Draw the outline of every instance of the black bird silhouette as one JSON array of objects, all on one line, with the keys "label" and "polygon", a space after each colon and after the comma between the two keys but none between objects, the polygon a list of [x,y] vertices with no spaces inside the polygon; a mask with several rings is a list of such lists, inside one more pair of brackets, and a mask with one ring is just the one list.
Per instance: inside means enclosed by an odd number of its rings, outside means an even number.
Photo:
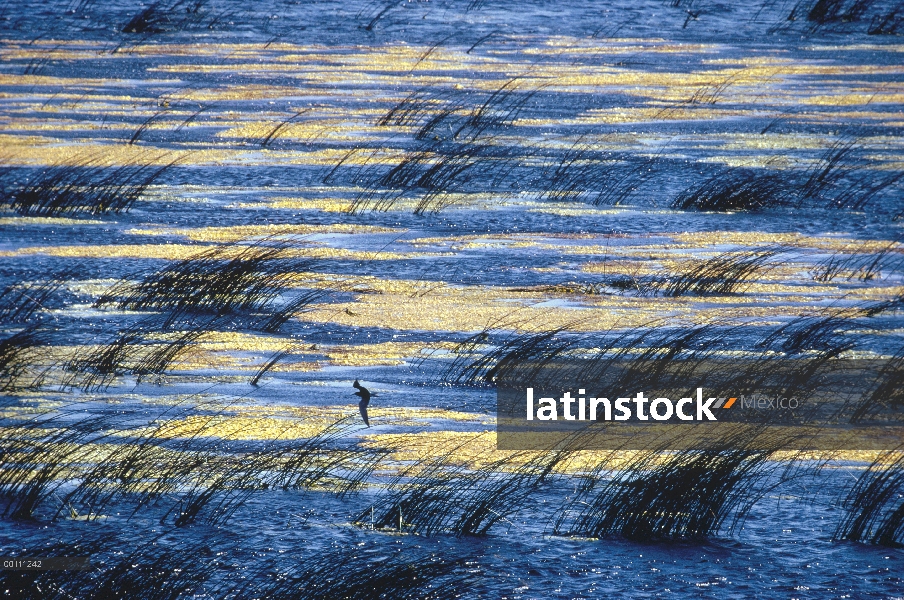
[{"label": "black bird silhouette", "polygon": [[369,427],[369,422],[367,410],[367,407],[370,401],[371,394],[367,388],[361,386],[356,378],[352,386],[359,390],[353,394],[359,396],[360,396],[359,409],[362,417],[367,427]]},{"label": "black bird silhouette", "polygon": [[701,15],[702,11],[697,11],[695,12],[690,10],[686,10],[687,15],[688,15],[686,19],[682,28],[685,29],[690,22],[692,20],[696,21],[700,15]]}]

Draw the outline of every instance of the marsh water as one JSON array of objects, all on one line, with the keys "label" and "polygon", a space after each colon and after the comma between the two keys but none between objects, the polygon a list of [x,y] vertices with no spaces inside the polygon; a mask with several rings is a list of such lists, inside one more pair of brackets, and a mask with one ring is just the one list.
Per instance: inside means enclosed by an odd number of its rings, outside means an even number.
[{"label": "marsh water", "polygon": [[[904,78],[901,7],[892,2],[520,2],[465,0],[386,2],[70,2],[0,4],[0,209],[0,278],[3,340],[27,329],[38,341],[4,364],[0,417],[9,433],[39,417],[54,431],[93,417],[104,418],[103,436],[78,438],[98,449],[161,435],[163,448],[187,438],[242,459],[269,442],[293,443],[345,418],[337,445],[385,450],[388,455],[351,494],[336,494],[327,481],[284,491],[253,489],[228,517],[174,523],[187,491],[177,486],[138,506],[127,494],[98,509],[69,495],[82,479],[75,467],[60,473],[31,514],[0,518],[0,556],[32,556],[91,547],[92,575],[0,573],[0,593],[19,598],[19,584],[34,597],[92,597],[90,581],[127,558],[179,583],[174,597],[255,597],[249,585],[326,564],[335,580],[365,578],[389,556],[454,563],[431,592],[438,597],[505,598],[689,597],[896,598],[904,596],[904,555],[900,548],[836,539],[847,492],[877,455],[865,453],[801,463],[799,474],[782,481],[783,461],[760,484],[742,520],[728,519],[714,534],[642,541],[555,534],[552,524],[570,506],[586,468],[565,466],[480,535],[418,531],[415,515],[394,527],[372,528],[365,512],[384,503],[399,468],[456,450],[449,460],[478,469],[499,458],[493,442],[495,389],[467,382],[449,366],[465,353],[485,351],[515,334],[559,330],[607,340],[624,331],[679,331],[702,324],[729,329],[724,352],[743,352],[794,319],[834,316],[831,343],[858,357],[888,357],[901,352]],[[208,316],[204,330],[182,312],[163,325],[164,308],[102,298],[213,249],[222,262],[259,245],[275,244],[295,262],[261,302]],[[662,287],[704,260],[743,254],[760,262],[731,286],[670,295]],[[182,346],[151,367],[141,352],[103,363],[103,348],[151,347],[177,339]],[[314,295],[275,327],[261,327],[251,313],[284,307],[308,292]],[[116,211],[96,208],[128,176],[145,183]],[[206,565],[196,582],[157,557],[167,550]],[[357,421],[356,378],[372,391],[369,429]],[[827,337],[797,350],[824,351]],[[3,502],[16,498],[16,486],[6,483]],[[60,200],[67,184],[78,202]]]}]

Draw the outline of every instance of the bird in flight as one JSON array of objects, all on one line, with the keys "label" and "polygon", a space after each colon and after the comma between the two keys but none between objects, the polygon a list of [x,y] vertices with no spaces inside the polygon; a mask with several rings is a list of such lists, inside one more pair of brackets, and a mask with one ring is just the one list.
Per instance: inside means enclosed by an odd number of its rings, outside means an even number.
[{"label": "bird in flight", "polygon": [[369,427],[369,422],[367,410],[367,407],[370,401],[371,395],[368,389],[362,386],[356,378],[352,386],[359,390],[353,394],[359,396],[360,396],[359,409],[362,417],[367,427]]}]

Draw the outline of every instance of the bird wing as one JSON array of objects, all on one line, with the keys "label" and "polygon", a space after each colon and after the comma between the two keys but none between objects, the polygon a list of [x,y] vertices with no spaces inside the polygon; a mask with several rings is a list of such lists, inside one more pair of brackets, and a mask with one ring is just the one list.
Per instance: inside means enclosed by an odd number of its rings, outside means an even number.
[{"label": "bird wing", "polygon": [[369,427],[369,422],[367,410],[367,401],[363,400],[359,403],[359,409],[362,417],[367,427]]}]

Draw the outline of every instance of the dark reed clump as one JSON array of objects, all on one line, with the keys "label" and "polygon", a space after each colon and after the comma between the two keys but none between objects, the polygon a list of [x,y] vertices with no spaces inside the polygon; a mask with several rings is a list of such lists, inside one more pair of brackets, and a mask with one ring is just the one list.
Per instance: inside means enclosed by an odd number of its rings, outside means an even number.
[{"label": "dark reed clump", "polygon": [[[383,5],[379,2],[374,2],[363,7],[354,18],[367,20],[367,25],[358,25],[358,28],[369,32],[373,31],[378,22],[393,9],[399,5],[394,2],[389,2]],[[370,11],[370,14],[364,14]]]},{"label": "dark reed clump", "polygon": [[271,130],[262,138],[261,143],[262,147],[267,147],[283,133],[287,130],[293,121],[310,110],[308,109],[297,112],[291,117],[283,121]]},{"label": "dark reed clump", "polygon": [[500,373],[510,367],[514,368],[526,364],[537,364],[538,369],[573,348],[580,347],[582,337],[570,333],[568,325],[556,328],[524,333],[515,331],[501,332],[488,328],[459,342],[453,352],[455,359],[448,365],[440,376],[439,380],[461,385],[481,385],[494,384]]},{"label": "dark reed clump", "polygon": [[[466,385],[496,385],[501,379],[531,381],[554,372],[563,382],[576,375],[566,366],[580,364],[583,379],[601,378],[612,365],[635,365],[632,369],[621,370],[623,378],[611,385],[632,388],[632,379],[650,377],[680,358],[689,364],[704,360],[713,352],[730,346],[734,328],[715,323],[689,327],[664,327],[662,321],[606,335],[579,331],[579,321],[559,327],[526,332],[489,328],[460,342],[453,351],[455,358],[447,364],[440,377],[440,381]],[[552,386],[558,385],[553,381],[545,381]]]},{"label": "dark reed clump", "polygon": [[184,319],[174,322],[168,317],[150,317],[116,332],[111,338],[75,356],[65,363],[64,369],[68,374],[62,382],[62,388],[77,387],[87,391],[100,391],[109,387],[117,377],[130,374],[139,382],[146,377],[164,374],[176,360],[187,354],[202,336],[217,329],[218,325],[232,324],[226,317],[215,317]]},{"label": "dark reed clump", "polygon": [[904,448],[900,447],[894,450],[882,453],[858,479],[842,504],[846,510],[846,515],[836,529],[833,537],[837,540],[846,540],[898,547],[904,546],[904,464]]},{"label": "dark reed clump", "polygon": [[8,195],[10,207],[21,215],[49,217],[64,215],[89,214],[94,215],[126,213],[156,180],[178,162],[178,158],[160,165],[159,161],[166,160],[167,153],[162,153],[141,164],[137,159],[123,165],[114,167],[102,165],[98,159],[89,157],[73,165],[59,165],[48,168],[28,182],[14,190]]},{"label": "dark reed clump", "polygon": [[[845,355],[859,349],[858,330],[878,330],[868,319],[891,307],[891,303],[883,302],[793,318],[767,332],[754,346],[763,353],[760,361],[776,395],[799,398],[802,404],[809,399],[814,399],[811,410],[819,412],[819,405],[827,396],[838,397],[841,391],[855,394],[841,405],[832,419],[856,422],[890,406],[897,394],[888,395],[889,389],[883,385],[895,385],[895,380],[900,381],[900,360],[893,358],[887,361],[870,360],[864,361]],[[755,384],[749,393],[756,394]]]},{"label": "dark reed clump", "polygon": [[655,174],[655,168],[660,160],[661,153],[645,158],[638,159],[621,153],[603,152],[594,147],[593,143],[585,142],[583,136],[544,170],[541,186],[540,198],[551,200],[573,200],[587,202],[596,205],[621,205],[628,201],[642,185],[650,180]]},{"label": "dark reed clump", "polygon": [[131,20],[122,27],[122,32],[126,33],[150,35],[181,30],[200,23],[203,17],[202,9],[206,5],[206,0],[179,0],[172,3],[154,2],[141,10],[133,16]]},{"label": "dark reed clump", "polygon": [[472,192],[485,192],[499,189],[506,177],[517,167],[522,151],[516,148],[488,144],[435,142],[423,145],[407,153],[398,163],[387,170],[383,166],[364,167],[353,181],[366,189],[355,198],[352,207],[352,212],[369,209],[379,211],[389,210],[402,198],[416,198],[415,214],[436,213],[458,201],[457,195]]},{"label": "dark reed clump", "polygon": [[869,325],[861,320],[891,306],[882,303],[792,319],[767,331],[760,340],[751,345],[743,327],[733,324],[716,322],[693,326],[666,326],[660,321],[602,335],[580,331],[579,322],[556,328],[522,331],[515,325],[488,328],[459,342],[452,352],[454,358],[446,363],[438,380],[463,385],[494,385],[502,379],[532,381],[545,373],[557,373],[563,382],[574,375],[566,366],[580,364],[583,380],[604,376],[610,368],[620,374],[621,380],[611,382],[611,386],[633,388],[634,382],[646,381],[645,385],[652,386],[656,375],[671,373],[674,368],[689,376],[716,353],[725,350],[745,350],[749,372],[738,372],[733,384],[739,384],[747,376],[757,380],[772,369],[770,362],[777,356],[807,355],[811,360],[801,367],[808,373],[857,345],[850,331]]},{"label": "dark reed clump", "polygon": [[610,387],[629,389],[640,388],[676,387],[693,378],[698,367],[705,364],[719,350],[730,347],[736,328],[715,322],[708,324],[685,327],[658,327],[654,324],[629,330],[605,340],[601,349],[590,355],[591,360],[586,369],[597,378],[609,375]]},{"label": "dark reed clump", "polygon": [[[605,335],[575,331],[579,327],[559,328],[530,332],[486,330],[461,342],[453,351],[454,359],[444,362],[440,381],[468,385],[493,385],[504,389],[523,388],[525,381],[541,389],[569,389],[578,381],[593,381],[603,390],[652,390],[685,389],[688,381],[699,381],[713,395],[736,396],[761,394],[766,387],[780,397],[795,397],[801,402],[828,392],[825,377],[836,369],[836,359],[857,346],[856,338],[847,333],[865,325],[858,317],[869,316],[860,309],[826,315],[798,318],[767,331],[759,342],[751,343],[749,327],[717,322],[694,326],[665,326],[661,321]],[[745,359],[725,362],[724,351],[742,351]],[[777,417],[778,413],[760,413],[756,419]],[[801,411],[787,417],[810,418]]]},{"label": "dark reed clump", "polygon": [[382,452],[356,448],[348,448],[335,440],[357,426],[357,418],[351,418],[326,427],[312,438],[290,443],[272,443],[262,449],[235,455],[225,462],[215,463],[216,471],[206,468],[201,474],[210,476],[202,487],[196,484],[181,495],[177,508],[169,513],[175,525],[180,526],[195,522],[204,511],[204,522],[217,525],[226,522],[254,494],[267,489],[284,491],[318,489],[342,496],[357,492],[383,457]]},{"label": "dark reed clump", "polygon": [[655,176],[657,166],[661,159],[661,152],[654,155],[640,159],[622,161],[610,169],[606,180],[602,182],[599,188],[600,192],[592,202],[596,205],[607,205],[618,206],[626,203],[641,187]]},{"label": "dark reed clump", "polygon": [[889,9],[885,14],[880,13],[872,16],[869,27],[867,31],[868,35],[899,35],[904,29],[904,5],[900,3]]},{"label": "dark reed clump", "polygon": [[123,280],[97,300],[96,307],[112,304],[121,310],[158,311],[168,314],[171,320],[193,314],[224,315],[246,312],[263,314],[265,329],[272,331],[276,329],[296,312],[321,296],[313,292],[302,293],[282,305],[278,301],[290,283],[291,274],[307,271],[315,266],[316,260],[290,255],[298,240],[265,239],[248,244],[240,243],[217,246],[147,275],[138,284]]},{"label": "dark reed clump", "polygon": [[[574,381],[595,381],[601,390],[684,390],[690,381],[697,381],[713,395],[738,396],[762,391],[765,382],[787,394],[793,393],[800,398],[807,398],[812,392],[807,385],[833,355],[825,352],[805,363],[795,363],[788,369],[789,363],[779,363],[787,369],[776,373],[776,355],[768,350],[749,350],[745,328],[736,324],[715,322],[701,325],[683,327],[667,326],[656,322],[600,338],[589,336],[582,344],[586,349],[573,352],[568,360],[553,362],[554,368],[539,373],[534,365],[512,366],[500,375],[504,382],[534,381],[553,388],[572,385]],[[725,362],[722,352],[743,350],[746,356],[743,362]]]},{"label": "dark reed clump", "polygon": [[879,176],[867,169],[863,169],[854,176],[829,199],[829,206],[854,210],[861,210],[871,201],[878,197],[885,196],[895,193],[900,193],[901,184],[904,180],[904,172],[899,171]]},{"label": "dark reed clump", "polygon": [[845,336],[846,332],[854,328],[856,324],[853,318],[858,316],[858,312],[841,310],[830,314],[797,317],[778,327],[759,342],[758,346],[764,348],[776,347],[784,352],[797,353],[814,350],[828,352],[835,356],[853,347],[855,342]]},{"label": "dark reed clump", "polygon": [[565,452],[522,452],[506,458],[492,461],[475,469],[459,461],[462,444],[455,445],[402,471],[390,485],[388,495],[375,500],[374,505],[361,513],[355,521],[360,525],[430,535],[445,533],[456,535],[485,535],[495,525],[501,522],[512,522],[507,518],[524,507],[532,495],[553,471],[554,467],[569,455]]},{"label": "dark reed clump", "polygon": [[858,402],[851,412],[850,421],[855,424],[887,410],[898,411],[904,408],[904,348],[901,348],[883,364],[877,375],[873,389]]},{"label": "dark reed clump", "polygon": [[672,204],[672,208],[712,211],[760,210],[777,207],[796,205],[797,195],[793,186],[786,177],[780,174],[763,173],[752,169],[727,168],[701,184],[689,187],[679,194]]},{"label": "dark reed clump", "polygon": [[[211,524],[223,524],[254,494],[262,490],[295,490],[317,488],[327,489],[341,496],[352,493],[359,489],[383,456],[383,452],[345,447],[339,439],[357,427],[357,417],[348,417],[325,427],[310,438],[289,442],[271,442],[260,447],[251,447],[223,454],[221,445],[214,441],[215,452],[209,452],[203,466],[191,460],[194,469],[191,478],[184,478],[176,489],[180,490],[180,499],[161,519],[161,523],[171,517],[175,526],[184,526],[195,522],[204,510],[207,514],[204,521]],[[197,441],[191,440],[188,444],[195,445]]]},{"label": "dark reed clump", "polygon": [[746,439],[734,434],[731,439],[714,440],[705,447],[679,451],[664,455],[661,448],[643,451],[624,468],[615,473],[594,496],[592,485],[585,488],[585,493],[559,519],[555,527],[556,533],[594,537],[620,537],[640,541],[705,538],[717,534],[730,518],[729,529],[736,527],[744,518],[754,502],[764,491],[759,485],[773,470],[771,455],[784,447],[784,439],[769,440],[755,433]]},{"label": "dark reed clump", "polygon": [[853,249],[849,252],[842,252],[836,253],[815,265],[811,271],[814,280],[825,283],[840,278],[848,280],[872,281],[880,278],[883,273],[901,272],[904,268],[904,258],[898,249],[900,239],[891,241],[884,247],[875,252],[871,252],[870,247],[874,244],[866,241],[858,248]]},{"label": "dark reed clump", "polygon": [[120,598],[135,597],[167,599],[182,597],[204,591],[204,585],[217,570],[219,562],[206,551],[206,543],[187,544],[143,544],[114,564],[93,580],[86,581],[90,594],[98,598]]},{"label": "dark reed clump", "polygon": [[268,360],[263,364],[259,368],[252,377],[249,382],[251,386],[257,386],[261,378],[272,369],[282,360],[299,348],[298,343],[288,343],[286,346],[272,354]]},{"label": "dark reed clump", "polygon": [[87,391],[100,391],[106,389],[119,377],[128,374],[134,375],[139,381],[144,377],[161,374],[198,339],[210,330],[215,319],[193,321],[186,329],[171,329],[171,323],[161,324],[159,319],[148,319],[121,330],[107,341],[76,355],[65,363],[64,368],[66,375],[61,383],[63,388],[77,387]]},{"label": "dark reed clump", "polygon": [[234,331],[244,328],[254,329],[260,323],[259,319],[246,320],[228,315],[191,315],[178,318],[169,314],[150,316],[114,332],[103,334],[100,340],[63,363],[63,377],[60,383],[62,388],[79,388],[85,391],[95,392],[105,390],[121,376],[132,375],[138,383],[144,379],[162,375],[170,370],[176,361],[191,355],[198,341],[207,334],[217,331]]},{"label": "dark reed clump", "polygon": [[[655,322],[627,330],[602,335],[560,328],[530,332],[488,330],[463,341],[453,350],[454,358],[444,364],[440,381],[468,385],[493,385],[504,390],[523,389],[525,385],[546,389],[571,389],[577,382],[593,381],[602,390],[685,390],[689,381],[698,381],[714,396],[735,396],[762,393],[765,386],[785,397],[796,397],[802,402],[816,395],[823,376],[833,369],[833,359],[855,346],[853,341],[832,333],[839,327],[850,330],[854,320],[844,319],[835,326],[819,323],[822,327],[799,323],[782,331],[769,331],[765,345],[750,348],[749,329],[733,324],[716,322],[702,325],[681,327]],[[743,362],[725,361],[722,352],[741,350],[745,355]],[[807,334],[803,330],[822,337],[811,344],[794,339],[796,333]],[[757,421],[779,415],[762,413],[757,415]],[[776,349],[786,342],[789,349]],[[795,362],[790,358],[805,358]]]},{"label": "dark reed clump", "polygon": [[36,368],[52,341],[52,336],[50,332],[42,328],[39,323],[20,330],[7,336],[0,340],[0,391],[13,391],[17,389],[36,387],[41,380],[41,372],[36,372]]},{"label": "dark reed clump", "polygon": [[787,17],[787,23],[801,22],[806,33],[821,31],[850,33],[858,29],[860,23],[869,22],[865,32],[869,35],[895,34],[903,19],[899,16],[902,12],[901,2],[888,2],[881,0],[798,0]]},{"label": "dark reed clump", "polygon": [[68,423],[62,427],[50,427],[54,422],[43,414],[22,423],[7,420],[3,428],[4,434],[0,443],[0,496],[6,500],[3,516],[18,519],[33,519],[38,508],[63,486],[68,478],[74,476],[88,455],[90,442],[101,436],[109,425],[109,416],[95,416]]},{"label": "dark reed clump", "polygon": [[[129,374],[139,378],[162,374],[181,356],[189,352],[202,335],[215,330],[261,330],[274,334],[289,318],[325,296],[322,290],[301,290],[288,293],[294,274],[307,271],[317,263],[313,260],[292,255],[297,240],[267,238],[258,241],[217,246],[148,274],[137,283],[127,279],[116,284],[96,301],[95,308],[113,305],[120,309],[156,313],[118,331],[94,349],[67,362],[66,369],[71,374],[64,382],[64,387],[79,387],[86,390],[103,390],[119,376]],[[252,381],[259,379],[261,372]]]},{"label": "dark reed clump", "polygon": [[548,165],[544,177],[547,182],[541,194],[541,199],[556,200],[580,200],[588,197],[595,189],[600,182],[599,175],[605,172],[605,161],[610,158],[610,153],[603,153],[596,149],[591,144],[578,140],[555,161]]},{"label": "dark reed clump", "polygon": [[890,312],[896,312],[904,309],[904,294],[898,294],[897,296],[890,299],[874,303],[861,307],[859,316],[868,317],[872,317],[884,314]]},{"label": "dark reed clump", "polygon": [[[452,97],[449,93],[439,89],[425,87],[413,91],[395,105],[377,121],[377,126],[403,126],[407,127],[422,126],[437,113],[437,109],[441,107],[444,112],[448,110],[445,105],[452,101]],[[463,109],[463,104],[457,103],[452,111]]]},{"label": "dark reed clump", "polygon": [[138,142],[143,135],[150,127],[155,120],[161,115],[166,113],[166,109],[158,111],[149,117],[143,122],[139,126],[133,133],[127,143],[129,145],[133,145]]},{"label": "dark reed clump", "polygon": [[19,282],[11,284],[0,290],[0,323],[11,324],[22,324],[33,320],[38,313],[55,307],[55,300],[63,286],[64,281],[71,276],[67,274],[63,274],[47,280],[30,282]]},{"label": "dark reed clump", "polygon": [[806,14],[806,19],[814,29],[824,25],[840,23],[850,23],[860,21],[877,1],[873,0],[802,0],[795,5],[792,14],[801,15]]},{"label": "dark reed clump", "polygon": [[30,60],[23,70],[23,75],[41,75],[51,63],[51,59],[47,56],[42,58],[37,58]]},{"label": "dark reed clump", "polygon": [[802,180],[798,185],[801,202],[809,202],[824,206],[854,210],[861,210],[870,202],[875,202],[879,198],[898,193],[899,184],[904,180],[904,172],[900,171],[885,172],[871,169],[869,161],[863,156],[865,148],[858,138],[843,136],[825,150],[813,166],[804,172]]},{"label": "dark reed clump", "polygon": [[608,295],[635,292],[642,294],[652,283],[665,279],[657,275],[640,275],[635,272],[634,274],[614,273],[593,281],[567,283],[527,288],[511,288],[512,291],[539,291],[553,294],[580,295]]},{"label": "dark reed clump", "polygon": [[869,203],[883,197],[893,197],[904,178],[904,171],[885,172],[869,168],[869,162],[864,157],[864,147],[859,139],[843,136],[826,149],[809,168],[776,172],[757,169],[727,167],[702,183],[690,186],[680,193],[672,203],[672,208],[714,211],[761,210],[780,207],[812,206],[861,210]]},{"label": "dark reed clump", "polygon": [[415,138],[419,140],[452,141],[467,143],[474,143],[488,131],[497,131],[509,127],[520,115],[530,101],[540,90],[536,89],[525,91],[518,88],[519,78],[515,77],[507,81],[487,96],[483,103],[468,108],[464,102],[449,102],[429,118],[416,133]]},{"label": "dark reed clump", "polygon": [[[415,201],[414,214],[436,213],[460,201],[461,194],[478,193],[494,193],[509,194],[520,184],[510,177],[522,164],[531,151],[498,142],[497,134],[511,126],[526,108],[540,89],[520,90],[517,76],[483,97],[479,105],[468,98],[457,98],[453,93],[427,88],[416,90],[396,104],[378,120],[378,125],[415,127],[414,145],[387,168],[384,149],[376,149],[364,154],[356,149],[351,150],[324,177],[325,183],[335,180],[343,166],[350,174],[349,183],[363,188],[354,201],[351,210],[388,210],[403,198]],[[347,168],[351,157],[358,157],[357,167]]]},{"label": "dark reed clump", "polygon": [[828,188],[835,186],[839,180],[843,178],[859,166],[851,161],[855,160],[858,144],[856,139],[843,137],[831,145],[808,171],[804,182],[801,188],[801,194],[806,198],[813,198],[819,196]]},{"label": "dark reed clump", "polygon": [[788,249],[780,247],[770,247],[739,252],[734,251],[726,252],[709,259],[696,261],[688,268],[679,274],[648,283],[642,289],[642,294],[660,293],[668,297],[676,297],[691,294],[701,295],[726,294],[736,293],[753,279],[763,274],[775,265],[771,260]]},{"label": "dark reed clump", "polygon": [[228,410],[215,406],[205,414],[204,407],[171,407],[152,425],[131,431],[115,425],[111,416],[85,416],[77,407],[67,413],[43,413],[26,420],[5,420],[0,445],[0,495],[4,500],[4,516],[29,520],[45,514],[82,520],[103,518],[101,513],[115,504],[117,508],[131,505],[133,517],[143,508],[165,504],[158,519],[181,527],[201,520],[215,525],[225,523],[251,496],[265,490],[302,490],[316,488],[342,496],[358,491],[385,453],[349,445],[343,438],[358,425],[355,416],[313,430],[310,436],[298,439],[286,438],[293,424],[260,418],[267,429],[264,439],[240,442],[221,439],[219,426],[231,416]]}]

